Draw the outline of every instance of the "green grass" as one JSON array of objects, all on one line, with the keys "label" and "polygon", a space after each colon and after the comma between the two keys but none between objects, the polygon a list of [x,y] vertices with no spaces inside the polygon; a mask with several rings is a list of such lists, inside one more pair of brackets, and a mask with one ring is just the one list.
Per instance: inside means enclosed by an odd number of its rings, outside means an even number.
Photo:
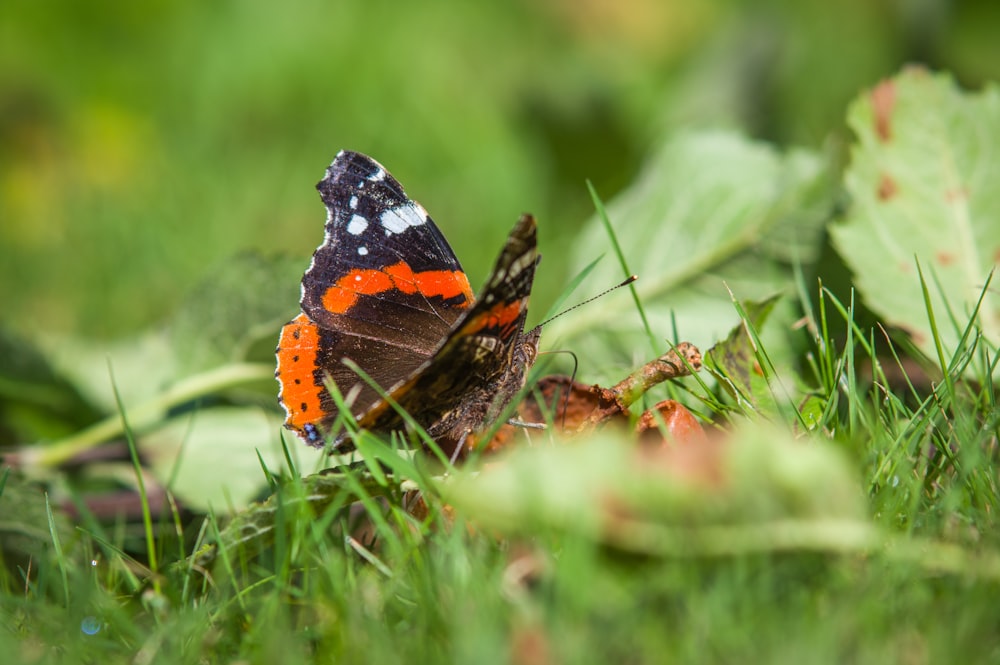
[{"label": "green grass", "polygon": [[[548,497],[541,492],[519,526],[501,533],[490,527],[490,509],[443,519],[436,489],[449,486],[424,479],[432,517],[420,522],[405,511],[397,480],[374,478],[364,471],[285,482],[266,503],[247,512],[227,529],[209,516],[200,537],[220,544],[206,556],[184,559],[198,546],[190,540],[200,522],[189,523],[187,541],[178,539],[181,517],[168,513],[134,532],[124,524],[101,526],[86,520],[74,531],[51,516],[45,534],[17,560],[5,552],[0,649],[10,662],[400,662],[769,662],[994,662],[1000,659],[996,596],[1000,588],[1000,540],[997,536],[996,404],[987,375],[970,378],[955,373],[932,389],[886,380],[879,368],[892,360],[875,334],[852,326],[848,309],[823,293],[813,331],[813,392],[822,415],[806,445],[832,447],[850,459],[850,479],[869,499],[860,521],[872,527],[871,538],[785,542],[768,534],[781,515],[725,504],[726,491],[716,512],[699,513],[696,504],[710,494],[688,496],[641,517],[647,525],[676,526],[688,544],[670,553],[645,551],[573,526],[596,506],[581,501],[578,516],[547,517]],[[374,524],[375,544],[345,538],[348,502],[361,497]],[[793,463],[791,481],[821,493],[824,475],[836,475],[836,468]],[[804,529],[840,508],[827,505],[835,496],[814,495],[794,528]],[[130,557],[140,539],[147,538],[162,570],[158,575]],[[732,416],[733,447],[759,427],[759,417]],[[569,463],[549,477],[554,485],[592,481]],[[765,495],[783,480],[736,477],[728,483],[756,482]],[[762,476],[774,470],[774,459],[734,472]],[[727,526],[713,547],[700,539],[712,524]],[[418,479],[423,476],[406,461],[394,470]],[[371,454],[388,458],[393,452],[372,442]],[[580,442],[558,449],[571,462]],[[488,499],[519,501],[524,497],[494,492]],[[871,362],[873,381],[855,369]],[[831,332],[851,331],[845,347]],[[631,479],[608,477],[612,489]],[[802,424],[794,418],[784,423],[789,432]]]},{"label": "green grass", "polygon": [[[1000,144],[998,89],[963,90],[1000,77],[995,7],[987,3],[851,3],[659,3],[532,3],[203,3],[11,2],[0,4],[0,399],[0,663],[279,663],[348,662],[649,663],[1000,662],[997,362],[996,250],[997,170],[991,146]],[[650,393],[684,400],[724,445],[699,449],[695,468],[718,480],[707,485],[686,465],[637,464],[631,440],[607,431],[562,445],[541,434],[489,473],[401,456],[379,439],[363,438],[364,464],[319,475],[332,461],[279,438],[273,351],[278,328],[295,313],[299,279],[322,233],[323,212],[312,186],[339,148],[361,149],[386,164],[435,218],[478,285],[512,221],[525,209],[539,217],[541,264],[532,299],[533,321],[568,283],[596,293],[635,271],[640,280],[545,326],[544,348],[576,352],[582,381],[610,385],[674,343],[688,339],[711,353],[711,371]],[[914,60],[947,69],[954,77],[912,70],[870,88]],[[408,513],[415,487],[423,490],[430,516]]]}]

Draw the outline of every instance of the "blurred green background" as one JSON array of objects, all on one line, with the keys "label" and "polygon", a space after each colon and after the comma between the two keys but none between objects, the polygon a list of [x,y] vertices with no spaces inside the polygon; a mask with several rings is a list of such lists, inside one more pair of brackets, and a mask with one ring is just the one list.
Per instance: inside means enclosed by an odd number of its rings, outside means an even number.
[{"label": "blurred green background", "polygon": [[29,336],[41,332],[111,338],[167,322],[186,293],[235,253],[249,249],[307,257],[321,239],[324,212],[313,186],[341,147],[367,152],[387,166],[438,221],[478,288],[511,225],[522,210],[538,215],[544,261],[536,288],[538,306],[544,307],[569,281],[560,250],[593,210],[584,182],[589,177],[606,200],[626,185],[658,142],[680,125],[731,126],[778,145],[842,145],[844,106],[861,90],[911,62],[952,71],[965,87],[1000,77],[1000,3],[933,0],[847,0],[837,3],[784,0],[555,0],[483,3],[440,0],[419,3],[298,1],[264,2],[5,0],[0,5],[0,293],[5,325]]}]

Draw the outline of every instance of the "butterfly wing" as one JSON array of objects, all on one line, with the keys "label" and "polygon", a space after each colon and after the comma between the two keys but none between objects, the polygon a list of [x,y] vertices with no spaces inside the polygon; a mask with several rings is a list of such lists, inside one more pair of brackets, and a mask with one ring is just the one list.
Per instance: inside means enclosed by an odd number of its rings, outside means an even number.
[{"label": "butterfly wing", "polygon": [[[461,444],[469,433],[480,430],[503,410],[523,385],[526,372],[534,362],[539,339],[539,330],[524,331],[528,303],[538,258],[536,243],[536,223],[530,215],[524,215],[518,222],[510,234],[486,284],[474,304],[464,312],[430,359],[389,391],[390,396],[448,452]],[[403,429],[405,424],[397,411],[381,399],[358,421],[362,428],[384,432]]]},{"label": "butterfly wing", "polygon": [[328,380],[335,382],[342,394],[349,397],[356,417],[368,411],[379,399],[378,393],[341,362],[349,357],[382,387],[392,387],[427,362],[474,299],[467,277],[446,240],[421,205],[409,199],[398,181],[374,160],[357,152],[341,151],[317,186],[328,212],[324,238],[302,280],[301,314],[283,328],[279,341],[277,377],[281,386],[280,400],[286,409],[286,425],[314,445],[323,445],[323,436],[339,413],[325,385]]}]

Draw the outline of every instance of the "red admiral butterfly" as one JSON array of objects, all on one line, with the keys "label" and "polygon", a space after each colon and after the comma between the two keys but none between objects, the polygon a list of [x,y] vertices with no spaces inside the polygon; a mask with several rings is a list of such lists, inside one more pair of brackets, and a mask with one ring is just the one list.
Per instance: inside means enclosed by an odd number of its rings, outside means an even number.
[{"label": "red admiral butterfly", "polygon": [[[379,163],[362,154],[341,150],[317,187],[328,210],[325,240],[316,251],[302,281],[301,313],[282,328],[276,353],[279,400],[286,412],[285,426],[317,448],[339,433],[332,430],[339,412],[326,386],[330,380],[337,385],[361,428],[382,433],[406,430],[403,418],[384,398],[341,361],[347,357],[358,365],[449,454],[466,444],[467,437],[494,422],[524,384],[526,372],[536,357],[540,330],[524,331],[529,296],[537,262],[535,220],[529,215],[522,216],[511,232],[478,299],[473,296],[468,279],[448,243],[421,205],[409,199],[400,184]],[[332,442],[335,452],[346,452],[354,447],[342,431]]]}]

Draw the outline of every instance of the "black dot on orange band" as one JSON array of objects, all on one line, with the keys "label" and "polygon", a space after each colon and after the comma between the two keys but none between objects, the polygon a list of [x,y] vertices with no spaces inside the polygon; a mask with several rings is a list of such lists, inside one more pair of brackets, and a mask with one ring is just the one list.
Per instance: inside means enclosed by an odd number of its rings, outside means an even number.
[{"label": "black dot on orange band", "polygon": [[299,357],[300,356],[296,355],[294,357],[293,355],[292,361],[297,363],[299,361]]},{"label": "black dot on orange band", "polygon": [[297,340],[300,338],[300,334],[301,332],[299,328],[296,328],[293,332],[292,334],[293,338]]},{"label": "black dot on orange band", "polygon": [[303,412],[307,411],[308,410],[308,406],[306,402],[302,402],[300,406],[300,410]]}]

